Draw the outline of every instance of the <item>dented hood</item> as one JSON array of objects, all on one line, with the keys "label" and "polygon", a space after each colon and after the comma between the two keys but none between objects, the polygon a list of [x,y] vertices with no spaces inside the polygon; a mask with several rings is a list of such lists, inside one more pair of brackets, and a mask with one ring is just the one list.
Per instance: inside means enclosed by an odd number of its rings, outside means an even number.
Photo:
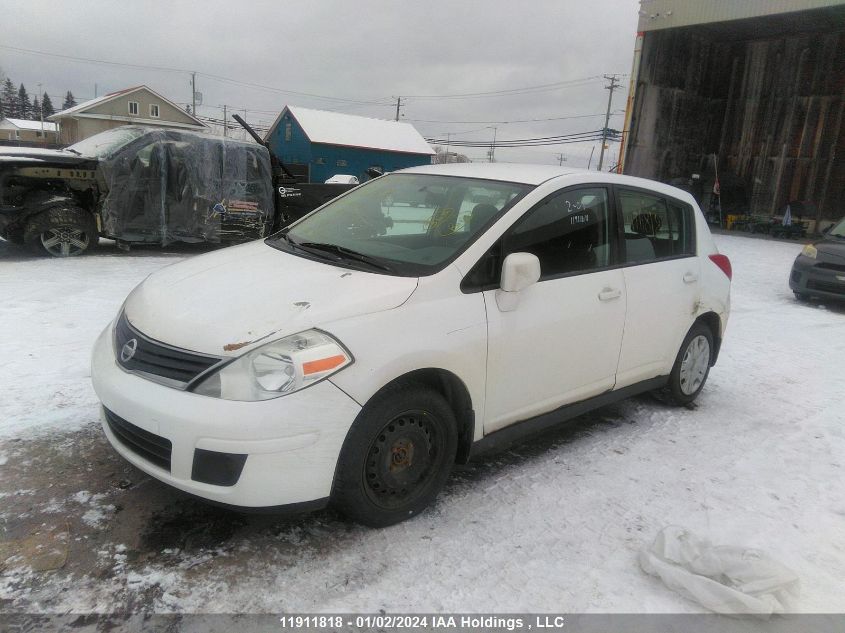
[{"label": "dented hood", "polygon": [[286,253],[259,241],[193,258],[165,268],[151,275],[130,294],[125,305],[125,314],[134,327],[151,338],[177,347],[218,356],[239,355],[247,350],[275,339],[336,320],[395,308],[407,300],[416,288],[417,278],[399,277],[352,270]]}]

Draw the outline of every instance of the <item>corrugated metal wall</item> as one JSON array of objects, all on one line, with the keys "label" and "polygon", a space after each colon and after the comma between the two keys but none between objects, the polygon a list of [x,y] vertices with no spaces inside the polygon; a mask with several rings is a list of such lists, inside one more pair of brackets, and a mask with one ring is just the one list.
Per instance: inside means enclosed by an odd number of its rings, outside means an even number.
[{"label": "corrugated metal wall", "polygon": [[[771,38],[742,39],[734,30],[723,38],[713,26],[646,32],[626,151],[625,172],[666,181],[700,172],[704,183],[713,183],[713,156],[717,155],[722,183],[737,189],[729,203],[741,207],[743,199],[753,213],[774,213],[792,199],[814,202],[823,216],[833,219],[845,213],[845,10],[841,23],[819,32],[787,33]],[[706,198],[707,184],[699,192]]]},{"label": "corrugated metal wall", "polygon": [[845,4],[845,0],[641,0],[640,9],[639,32],[742,19],[823,8]]}]

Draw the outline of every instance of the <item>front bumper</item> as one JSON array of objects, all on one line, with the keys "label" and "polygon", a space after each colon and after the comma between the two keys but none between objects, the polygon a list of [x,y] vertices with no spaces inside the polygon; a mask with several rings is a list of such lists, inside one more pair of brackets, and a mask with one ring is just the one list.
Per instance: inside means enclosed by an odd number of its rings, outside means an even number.
[{"label": "front bumper", "polygon": [[793,265],[789,280],[789,287],[796,293],[836,299],[845,300],[845,271],[827,267],[831,264],[799,254]]},{"label": "front bumper", "polygon": [[[255,508],[300,504],[326,499],[330,494],[336,465],[342,444],[351,425],[362,407],[328,380],[287,396],[259,402],[236,402],[198,395],[158,384],[123,370],[116,362],[110,325],[95,342],[92,359],[92,382],[103,407],[114,417],[129,423],[137,434],[157,442],[148,433],[171,445],[169,465],[162,460],[153,460],[135,444],[116,434],[103,413],[103,430],[115,450],[136,467],[157,479],[189,493],[226,505]],[[233,485],[214,485],[195,480],[198,460],[209,452],[247,457]]]}]

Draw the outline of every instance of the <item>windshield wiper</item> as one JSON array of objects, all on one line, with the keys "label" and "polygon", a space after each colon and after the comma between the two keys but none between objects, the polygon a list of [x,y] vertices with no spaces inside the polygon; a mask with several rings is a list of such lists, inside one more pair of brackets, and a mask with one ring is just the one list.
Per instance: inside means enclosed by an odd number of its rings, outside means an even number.
[{"label": "windshield wiper", "polygon": [[286,236],[283,236],[290,242],[297,246],[306,250],[313,250],[332,253],[338,256],[338,259],[349,259],[367,264],[373,267],[389,272],[394,272],[394,269],[379,259],[335,244],[311,242],[294,242]]},{"label": "windshield wiper", "polygon": [[78,151],[69,147],[63,149],[76,155],[81,156],[82,154]]}]

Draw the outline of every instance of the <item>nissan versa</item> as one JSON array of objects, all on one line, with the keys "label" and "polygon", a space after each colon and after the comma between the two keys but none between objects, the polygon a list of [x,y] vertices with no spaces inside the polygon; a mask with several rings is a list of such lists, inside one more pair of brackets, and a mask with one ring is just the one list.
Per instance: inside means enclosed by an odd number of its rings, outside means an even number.
[{"label": "nissan versa", "polygon": [[[630,395],[653,390],[677,405],[697,398],[718,355],[729,312],[731,265],[715,246],[700,209],[689,194],[669,186],[637,178],[543,166],[458,164],[413,168],[378,178],[346,193],[268,239],[203,255],[158,271],[136,287],[93,348],[92,380],[102,404],[103,428],[110,442],[125,459],[150,475],[189,493],[229,506],[317,508],[331,503],[352,519],[371,526],[385,526],[411,517],[433,502],[455,462]],[[424,206],[394,204],[411,190]]]}]

